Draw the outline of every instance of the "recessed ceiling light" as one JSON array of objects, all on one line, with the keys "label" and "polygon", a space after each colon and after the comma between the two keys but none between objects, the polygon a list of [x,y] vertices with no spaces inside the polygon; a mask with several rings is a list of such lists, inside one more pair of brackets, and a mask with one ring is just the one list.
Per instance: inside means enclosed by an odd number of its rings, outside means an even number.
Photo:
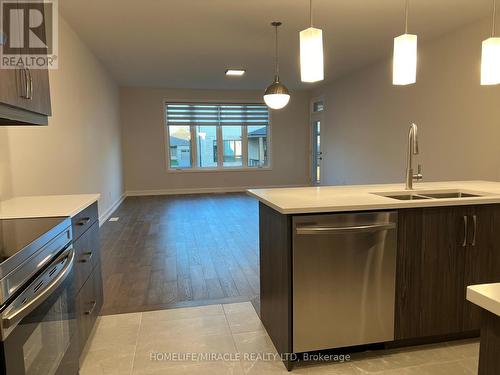
[{"label": "recessed ceiling light", "polygon": [[243,76],[245,74],[246,70],[242,69],[227,69],[225,72],[226,76]]}]

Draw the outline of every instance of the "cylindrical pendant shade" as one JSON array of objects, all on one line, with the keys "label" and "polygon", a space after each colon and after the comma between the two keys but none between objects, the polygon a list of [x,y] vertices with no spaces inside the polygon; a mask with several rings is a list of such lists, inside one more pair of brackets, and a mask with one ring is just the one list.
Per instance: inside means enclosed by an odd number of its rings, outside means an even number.
[{"label": "cylindrical pendant shade", "polygon": [[393,85],[406,85],[416,83],[417,53],[417,35],[409,34],[404,34],[394,38],[393,72]]},{"label": "cylindrical pendant shade", "polygon": [[500,37],[490,37],[482,42],[481,76],[481,85],[493,85],[500,84]]},{"label": "cylindrical pendant shade", "polygon": [[316,82],[324,79],[324,67],[323,44],[322,30],[311,27],[300,32],[300,55],[301,77],[302,82]]}]

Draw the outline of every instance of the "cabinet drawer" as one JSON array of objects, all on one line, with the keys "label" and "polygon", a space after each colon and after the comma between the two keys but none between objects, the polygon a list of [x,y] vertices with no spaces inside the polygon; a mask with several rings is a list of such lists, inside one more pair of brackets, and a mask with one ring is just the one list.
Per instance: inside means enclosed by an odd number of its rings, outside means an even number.
[{"label": "cabinet drawer", "polygon": [[76,290],[80,290],[87,279],[100,260],[99,237],[99,228],[98,223],[94,223],[94,225],[74,242],[75,254],[76,259],[75,262],[75,276]]},{"label": "cabinet drawer", "polygon": [[94,223],[98,221],[98,212],[97,201],[76,215],[72,218],[73,236],[75,240],[77,239],[91,227]]},{"label": "cabinet drawer", "polygon": [[78,294],[76,303],[77,305],[77,318],[79,334],[80,351],[82,351],[91,332],[101,309],[103,301],[102,280],[100,265],[99,263],[94,269],[90,276],[87,280]]}]

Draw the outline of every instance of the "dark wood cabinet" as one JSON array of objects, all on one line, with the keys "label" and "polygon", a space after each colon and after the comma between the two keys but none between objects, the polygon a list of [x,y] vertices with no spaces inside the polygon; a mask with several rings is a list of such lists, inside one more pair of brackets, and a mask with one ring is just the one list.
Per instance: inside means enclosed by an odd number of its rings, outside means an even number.
[{"label": "dark wood cabinet", "polygon": [[466,287],[471,284],[500,281],[500,236],[495,229],[500,223],[500,205],[481,205],[479,206],[465,206],[411,209],[401,210],[399,216],[398,250],[395,333],[397,340],[449,335],[478,330],[480,325],[479,312],[466,299]]},{"label": "dark wood cabinet", "polygon": [[87,231],[92,226],[98,221],[98,207],[96,202],[91,205],[75,215],[72,219],[72,223],[73,237],[75,239],[79,239],[81,235]]},{"label": "dark wood cabinet", "polygon": [[[51,116],[50,88],[49,83],[49,75],[48,68],[46,67],[42,69],[39,67],[26,65],[26,76],[28,84],[26,86],[28,95],[24,95],[20,91],[21,103],[21,109],[44,116]],[[41,28],[40,31],[42,40],[47,40],[47,34],[48,30],[45,28]],[[29,46],[26,44],[24,49],[26,54],[30,54]],[[49,5],[47,3],[40,9],[45,16],[46,11],[44,7]],[[28,8],[26,7],[24,12],[28,12]],[[23,79],[21,83],[25,82]]]},{"label": "dark wood cabinet", "polygon": [[404,339],[440,335],[462,331],[462,308],[465,299],[464,282],[464,251],[463,243],[465,236],[465,228],[464,219],[467,215],[469,209],[460,207],[431,208],[402,210],[399,215],[398,250],[396,305],[396,320],[395,325],[396,339]]},{"label": "dark wood cabinet", "polygon": [[98,218],[97,203],[94,204],[83,210],[72,218],[73,236],[73,244],[76,256],[75,263],[76,303],[76,309],[79,339],[80,351],[83,352],[85,345],[94,326],[103,304],[103,294],[101,268],[100,262],[99,225]]},{"label": "dark wood cabinet", "polygon": [[[47,125],[49,116],[51,115],[51,106],[48,68],[41,68],[25,65],[21,65],[17,68],[13,69],[0,69],[0,125]],[[19,53],[24,54],[28,53],[28,46],[19,49]],[[42,30],[44,40],[47,30]],[[24,4],[26,13],[28,4]]]},{"label": "dark wood cabinet", "polygon": [[21,108],[30,112],[44,116],[51,116],[51,110],[50,91],[49,82],[49,74],[47,69],[28,69],[28,79],[31,80],[29,97],[27,98],[22,97]]},{"label": "dark wood cabinet", "polygon": [[486,310],[482,310],[481,313],[482,317],[481,326],[481,335],[479,359],[479,364],[478,375],[485,375],[500,374],[500,317]]},{"label": "dark wood cabinet", "polygon": [[[473,284],[495,282],[500,282],[500,204],[488,204],[398,209],[398,227],[395,306],[395,341],[387,342],[385,346],[396,346],[477,336],[480,328],[480,311],[466,300],[466,287]],[[282,214],[260,202],[259,206],[260,232],[260,310],[261,319],[278,352],[284,354],[293,352],[293,297],[295,279],[293,273],[293,215]],[[283,362],[288,369],[292,369],[293,361],[285,356]]]},{"label": "dark wood cabinet", "polygon": [[82,352],[97,319],[103,303],[102,279],[100,263],[98,264],[84,284],[77,296],[77,317],[80,349]]},{"label": "dark wood cabinet", "polygon": [[100,258],[99,249],[99,227],[98,223],[94,223],[88,230],[88,231],[81,235],[78,240],[74,243],[76,263],[75,269],[76,289],[80,290],[83,285],[99,262]]},{"label": "dark wood cabinet", "polygon": [[292,352],[292,252],[291,215],[284,215],[259,202],[260,270],[260,317],[277,351],[282,355],[282,359],[287,369],[291,370],[292,362],[286,355]]},{"label": "dark wood cabinet", "polygon": [[21,104],[21,98],[19,94],[20,90],[20,81],[21,73],[19,69],[0,69],[0,103],[2,103],[14,107],[19,107]]},{"label": "dark wood cabinet", "polygon": [[94,251],[90,247],[89,235],[91,234],[90,230],[88,233],[82,235],[78,240],[74,242],[75,256],[75,278],[76,290],[79,291],[82,287],[90,275],[93,269],[91,259],[93,256]]},{"label": "dark wood cabinet", "polygon": [[[465,256],[465,264],[464,283],[465,287],[470,285],[487,283],[500,282],[500,207],[496,205],[484,205],[474,207],[469,218],[471,231],[469,235],[470,239]],[[475,330],[480,328],[481,324],[481,310],[478,306],[466,301],[464,308],[464,330]]]}]

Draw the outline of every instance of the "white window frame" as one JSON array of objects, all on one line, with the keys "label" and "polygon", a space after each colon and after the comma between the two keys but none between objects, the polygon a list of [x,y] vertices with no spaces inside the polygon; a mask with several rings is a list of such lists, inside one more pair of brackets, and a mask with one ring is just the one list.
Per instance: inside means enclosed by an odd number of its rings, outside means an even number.
[{"label": "white window frame", "polygon": [[[172,103],[201,104],[224,105],[230,104],[239,105],[266,105],[262,101],[258,101],[254,99],[246,100],[224,100],[182,99],[170,99],[164,98],[162,102],[163,127],[164,141],[164,151],[167,173],[180,173],[219,172],[247,172],[268,171],[272,170],[272,111],[269,111],[269,116],[267,128],[267,155],[268,161],[266,166],[260,167],[248,167],[248,147],[247,126],[242,126],[242,158],[243,166],[234,166],[236,167],[223,166],[223,147],[219,147],[222,143],[222,126],[217,124],[218,163],[218,167],[208,168],[201,168],[197,166],[197,154],[195,125],[185,125],[190,126],[191,138],[191,168],[171,168],[170,151],[170,137],[166,109],[167,104]],[[206,125],[210,127],[216,125]]]}]

